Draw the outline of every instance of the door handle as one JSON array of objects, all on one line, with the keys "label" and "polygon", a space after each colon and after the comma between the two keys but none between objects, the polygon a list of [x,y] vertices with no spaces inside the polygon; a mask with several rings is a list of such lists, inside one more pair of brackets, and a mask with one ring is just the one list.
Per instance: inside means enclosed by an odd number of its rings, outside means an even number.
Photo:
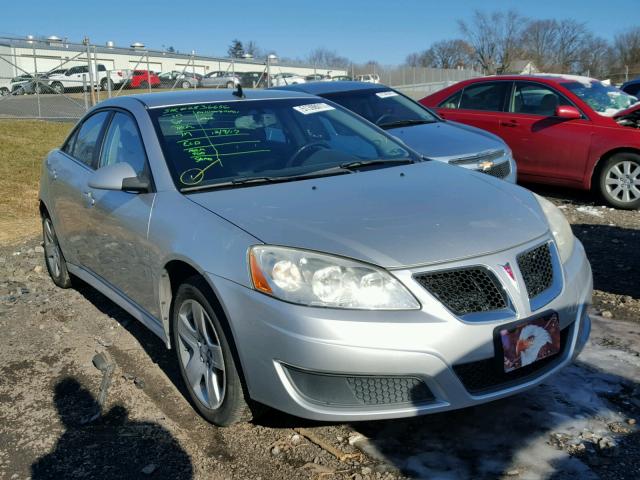
[{"label": "door handle", "polygon": [[508,127],[515,127],[519,126],[519,123],[515,120],[509,120],[507,121],[501,121],[500,124],[501,126]]},{"label": "door handle", "polygon": [[91,191],[82,192],[84,193],[82,194],[86,197],[87,201],[87,206],[91,207],[95,205],[95,200]]}]

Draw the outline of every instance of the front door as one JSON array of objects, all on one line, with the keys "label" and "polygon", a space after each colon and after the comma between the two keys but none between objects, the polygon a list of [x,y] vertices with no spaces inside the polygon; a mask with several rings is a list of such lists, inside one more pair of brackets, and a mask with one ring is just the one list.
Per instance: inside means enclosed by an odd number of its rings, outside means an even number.
[{"label": "front door", "polygon": [[[89,229],[91,233],[91,258],[85,266],[121,292],[127,292],[127,296],[147,311],[153,311],[155,299],[149,264],[149,259],[151,248],[147,239],[148,225],[155,193],[137,193],[118,191],[91,189],[94,202],[89,220]],[[131,165],[138,176],[143,177],[150,176],[145,150],[135,120],[127,113],[116,110],[105,133],[99,160],[99,167],[125,162]]]},{"label": "front door", "polygon": [[503,113],[500,123],[500,135],[511,148],[518,167],[519,177],[525,180],[563,183],[567,180],[582,183],[584,171],[591,143],[591,122],[586,118],[568,120],[555,117],[556,107],[560,105],[573,105],[569,100],[549,86],[529,81],[516,81],[510,100],[508,112]]}]

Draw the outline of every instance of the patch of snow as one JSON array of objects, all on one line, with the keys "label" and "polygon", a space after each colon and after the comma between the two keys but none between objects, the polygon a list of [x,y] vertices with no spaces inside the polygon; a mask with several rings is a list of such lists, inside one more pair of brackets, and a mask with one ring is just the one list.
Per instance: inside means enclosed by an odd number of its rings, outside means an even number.
[{"label": "patch of snow", "polygon": [[603,213],[596,208],[597,207],[589,206],[580,206],[576,208],[576,211],[590,215],[598,217],[602,217]]}]

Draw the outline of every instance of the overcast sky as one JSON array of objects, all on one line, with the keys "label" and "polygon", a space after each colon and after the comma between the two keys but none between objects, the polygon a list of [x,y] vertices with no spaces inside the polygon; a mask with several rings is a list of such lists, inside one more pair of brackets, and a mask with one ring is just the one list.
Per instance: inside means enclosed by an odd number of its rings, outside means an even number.
[{"label": "overcast sky", "polygon": [[24,36],[28,34],[66,37],[71,41],[80,41],[85,34],[95,43],[102,44],[110,39],[122,47],[138,40],[155,49],[171,46],[181,51],[224,56],[232,39],[254,40],[263,48],[271,50],[283,57],[303,58],[316,47],[325,47],[358,62],[374,59],[383,64],[394,64],[403,62],[407,54],[427,48],[434,41],[460,36],[456,20],[469,18],[476,7],[488,11],[514,9],[524,15],[536,18],[570,18],[584,22],[597,35],[610,39],[620,30],[640,24],[640,0],[538,0],[531,2],[500,0],[453,0],[447,1],[389,0],[252,0],[187,2],[157,0],[153,2],[132,1],[126,2],[116,1],[64,0],[60,2],[30,0],[26,2],[6,1],[0,10],[0,35]]}]

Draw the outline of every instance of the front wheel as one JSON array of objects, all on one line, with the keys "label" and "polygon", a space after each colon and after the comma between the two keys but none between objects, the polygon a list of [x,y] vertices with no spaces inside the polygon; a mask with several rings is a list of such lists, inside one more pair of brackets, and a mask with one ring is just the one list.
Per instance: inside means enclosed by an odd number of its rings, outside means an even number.
[{"label": "front wheel", "polygon": [[183,89],[187,89],[191,88],[191,83],[188,81],[184,80],[183,82],[182,80],[181,86]]},{"label": "front wheel", "polygon": [[233,81],[229,81],[228,83],[227,81],[226,87],[230,89],[235,88],[235,83]]},{"label": "front wheel", "polygon": [[599,187],[600,193],[605,202],[614,207],[622,209],[635,209],[640,208],[640,155],[635,153],[628,152],[622,152],[614,155],[605,162],[600,170]]},{"label": "front wheel", "polygon": [[205,419],[219,426],[227,426],[238,422],[251,420],[252,415],[245,397],[245,392],[232,350],[232,341],[229,330],[224,328],[225,320],[217,314],[208,299],[213,294],[206,283],[201,277],[192,277],[179,287],[174,300],[171,319],[172,323],[173,343],[182,376],[190,396],[197,409]]},{"label": "front wheel", "polygon": [[1,88],[0,89],[0,96],[6,96],[10,94],[9,88],[3,87]]},{"label": "front wheel", "polygon": [[46,267],[52,280],[59,287],[68,289],[71,285],[71,280],[67,269],[66,262],[62,253],[51,219],[45,215],[42,219],[43,229],[44,251]]},{"label": "front wheel", "polygon": [[141,81],[139,85],[139,88],[143,89],[147,89],[149,84],[148,83],[147,81]]},{"label": "front wheel", "polygon": [[113,91],[114,87],[114,86],[113,82],[109,79],[108,78],[104,78],[101,82],[100,84],[100,88],[102,91],[106,91],[110,90]]}]

